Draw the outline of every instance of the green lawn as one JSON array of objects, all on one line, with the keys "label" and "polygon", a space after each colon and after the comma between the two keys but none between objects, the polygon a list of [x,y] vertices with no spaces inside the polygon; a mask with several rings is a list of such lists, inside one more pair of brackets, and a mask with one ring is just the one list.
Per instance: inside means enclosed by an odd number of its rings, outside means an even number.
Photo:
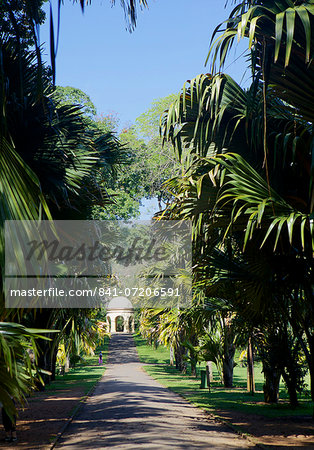
[{"label": "green lawn", "polygon": [[[54,394],[58,391],[71,389],[72,386],[83,388],[85,396],[102,376],[104,373],[108,350],[108,339],[107,337],[103,345],[97,349],[95,356],[88,356],[84,357],[85,361],[70,369],[69,372],[62,375],[57,375],[55,381],[46,386],[45,392]],[[103,365],[98,365],[98,355],[99,351],[102,351],[103,357]]]},{"label": "green lawn", "polygon": [[276,405],[268,405],[263,403],[263,394],[262,390],[263,382],[263,376],[260,363],[256,363],[255,368],[256,394],[253,396],[246,392],[246,379],[247,369],[237,364],[234,370],[234,389],[226,389],[220,384],[217,371],[213,364],[214,372],[214,380],[210,393],[205,389],[200,389],[200,381],[199,377],[196,379],[188,374],[184,375],[169,365],[169,350],[163,346],[156,349],[146,344],[144,340],[139,336],[135,336],[135,341],[141,362],[146,363],[145,369],[151,376],[167,387],[183,396],[197,406],[202,408],[210,412],[218,413],[222,410],[237,410],[249,414],[258,414],[270,417],[275,417],[297,415],[312,415],[313,404],[309,399],[309,394],[305,392],[300,401],[300,406],[295,409],[290,408],[287,398],[287,394],[283,384],[281,384],[280,391],[280,402]]}]

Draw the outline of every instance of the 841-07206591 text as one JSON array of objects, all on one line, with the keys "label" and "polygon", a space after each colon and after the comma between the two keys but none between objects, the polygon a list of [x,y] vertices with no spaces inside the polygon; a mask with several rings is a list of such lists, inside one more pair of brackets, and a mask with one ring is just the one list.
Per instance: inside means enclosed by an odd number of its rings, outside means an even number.
[{"label": "841-07206591 text", "polygon": [[89,296],[94,297],[97,295],[101,297],[115,297],[119,296],[134,297],[152,297],[150,296],[159,297],[179,297],[179,288],[164,288],[154,289],[149,287],[143,288],[136,287],[130,288],[123,288],[123,289],[115,287],[96,287],[93,289],[71,289],[67,290],[55,288],[41,289],[11,289],[9,294],[13,297],[53,297],[57,296],[66,297],[72,297]]},{"label": "841-07206591 text", "polygon": [[137,287],[120,289],[115,287],[113,288],[100,288],[97,293],[101,296],[115,297],[118,296],[135,297],[137,296],[142,297],[146,296],[149,297],[153,296],[158,297],[179,297],[179,288],[160,288],[154,289],[149,287],[143,288],[139,288]]}]

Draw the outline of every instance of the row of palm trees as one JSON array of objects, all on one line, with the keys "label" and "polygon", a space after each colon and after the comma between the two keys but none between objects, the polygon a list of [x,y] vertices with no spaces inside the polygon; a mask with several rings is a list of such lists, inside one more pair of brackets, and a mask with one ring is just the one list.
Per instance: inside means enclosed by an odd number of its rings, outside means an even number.
[{"label": "row of palm trees", "polygon": [[[0,99],[1,103],[0,122],[0,266],[0,369],[1,374],[0,401],[11,415],[15,410],[13,399],[20,403],[35,387],[40,388],[54,378],[58,348],[61,342],[66,350],[67,356],[80,354],[82,349],[93,350],[105,334],[96,311],[77,309],[11,310],[4,307],[4,224],[6,220],[85,219],[91,216],[95,205],[104,207],[111,202],[106,189],[112,182],[120,165],[126,158],[126,151],[112,132],[104,132],[92,124],[78,105],[70,105],[63,102],[54,86],[56,37],[51,26],[51,67],[47,67],[42,61],[38,29],[44,18],[42,7],[43,1],[28,0],[24,2],[5,2],[1,5],[0,66]],[[137,1],[121,2],[129,19],[130,26],[135,26]],[[82,9],[85,2],[80,1]],[[58,2],[59,9],[63,2]]]},{"label": "row of palm trees", "polygon": [[[220,351],[225,385],[232,385],[233,358],[235,352],[237,336],[253,342],[263,362],[265,401],[277,402],[280,376],[284,377],[292,404],[297,404],[297,395],[302,386],[305,371],[301,361],[305,358],[311,378],[311,394],[314,401],[314,306],[313,302],[314,286],[313,262],[314,246],[313,124],[314,120],[313,100],[314,2],[281,0],[275,2],[266,0],[239,1],[227,20],[215,30],[209,57],[212,63],[212,74],[202,74],[188,81],[177,99],[161,118],[161,132],[165,140],[173,143],[174,151],[183,168],[183,174],[168,181],[167,186],[173,197],[173,202],[163,213],[163,217],[192,220],[194,255],[194,309],[188,314],[192,320],[187,329],[184,323],[187,314],[183,311],[173,320],[172,328],[176,322],[177,336],[173,344],[177,350],[186,344],[187,338],[199,351],[205,341],[213,351],[217,334],[217,323],[222,323],[219,351],[218,347],[206,357],[216,362]],[[222,72],[225,59],[236,39],[247,39],[251,73],[251,85],[245,90],[228,75]],[[143,332],[165,343],[165,329],[170,312],[160,310],[158,319],[152,312],[143,312]],[[168,325],[169,337],[174,335]]]}]

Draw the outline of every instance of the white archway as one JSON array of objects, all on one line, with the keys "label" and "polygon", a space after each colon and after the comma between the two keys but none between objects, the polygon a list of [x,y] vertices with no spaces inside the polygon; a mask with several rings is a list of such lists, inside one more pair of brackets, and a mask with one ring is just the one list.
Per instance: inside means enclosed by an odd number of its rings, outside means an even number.
[{"label": "white archway", "polygon": [[117,329],[117,318],[120,317],[123,319],[123,331],[121,332],[128,333],[134,333],[134,309],[132,304],[128,298],[124,297],[114,297],[109,303],[107,309],[107,314],[106,318],[108,326],[109,331],[112,333],[120,332]]}]

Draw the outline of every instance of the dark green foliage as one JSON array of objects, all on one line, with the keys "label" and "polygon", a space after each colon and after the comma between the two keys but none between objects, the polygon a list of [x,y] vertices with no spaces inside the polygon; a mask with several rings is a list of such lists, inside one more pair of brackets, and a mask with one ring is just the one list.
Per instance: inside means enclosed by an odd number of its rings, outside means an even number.
[{"label": "dark green foliage", "polygon": [[[162,135],[174,144],[177,156],[185,167],[185,174],[168,181],[169,190],[174,194],[174,201],[164,214],[169,218],[192,219],[195,256],[195,281],[206,297],[220,297],[246,323],[262,333],[265,339],[260,347],[265,369],[265,400],[276,401],[280,374],[285,377],[292,405],[296,402],[296,392],[302,385],[302,369],[296,361],[294,368],[292,364],[301,348],[312,376],[312,398],[314,394],[313,339],[313,254],[314,248],[313,205],[313,104],[312,100],[313,70],[309,55],[313,53],[313,2],[269,1],[238,2],[228,21],[216,29],[211,54],[214,63],[218,57],[222,65],[235,37],[247,37],[251,53],[252,85],[245,91],[229,76],[221,73],[201,75],[187,82],[177,99],[164,115],[162,123]],[[281,346],[286,347],[285,362],[278,357]],[[289,328],[282,329],[280,322]]]},{"label": "dark green foliage", "polygon": [[22,0],[0,0],[0,27],[2,35],[14,39],[17,46],[21,49],[25,49],[35,44],[34,34],[34,30],[31,18],[32,16],[37,26],[43,23],[45,19],[45,14],[42,8],[43,4],[48,0],[41,0],[30,2],[29,3]]}]

